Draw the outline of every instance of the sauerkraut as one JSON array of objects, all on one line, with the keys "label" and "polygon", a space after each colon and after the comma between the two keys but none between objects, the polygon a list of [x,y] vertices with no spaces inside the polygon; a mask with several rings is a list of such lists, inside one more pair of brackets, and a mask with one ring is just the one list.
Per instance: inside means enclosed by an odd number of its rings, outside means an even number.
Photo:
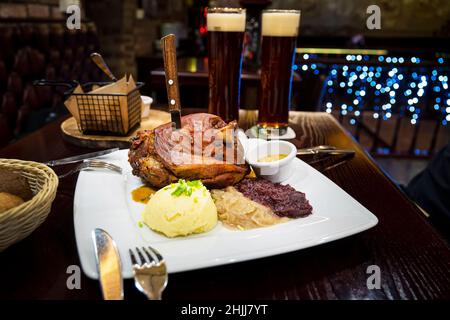
[{"label": "sauerkraut", "polygon": [[211,195],[215,203],[217,210],[219,219],[227,226],[236,229],[242,230],[269,226],[278,223],[288,221],[290,218],[283,218],[275,215],[271,209],[265,206],[251,200],[238,191],[233,187],[228,187],[224,189],[215,189],[211,191]]}]

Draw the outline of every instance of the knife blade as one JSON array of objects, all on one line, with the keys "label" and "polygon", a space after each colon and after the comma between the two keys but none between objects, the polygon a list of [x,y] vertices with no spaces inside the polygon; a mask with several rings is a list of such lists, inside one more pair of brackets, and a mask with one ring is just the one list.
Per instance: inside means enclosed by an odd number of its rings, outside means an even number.
[{"label": "knife blade", "polygon": [[121,262],[119,253],[116,245],[111,236],[107,232],[99,228],[97,228],[91,232],[94,245],[98,274],[104,300],[123,300],[123,283]]},{"label": "knife blade", "polygon": [[83,160],[95,158],[104,155],[109,154],[111,153],[119,150],[119,148],[110,148],[112,149],[108,149],[89,153],[81,155],[73,156],[61,159],[48,161],[49,162],[44,162],[45,165],[50,166],[55,166],[69,164],[81,161]]},{"label": "knife blade", "polygon": [[352,155],[356,154],[354,150],[339,149],[326,149],[328,150],[320,149],[298,149],[297,152],[297,156],[308,155],[315,155],[319,154],[330,155],[348,155],[348,154]]},{"label": "knife blade", "polygon": [[166,84],[167,93],[169,105],[169,110],[171,115],[171,119],[174,129],[181,129],[181,108],[178,83],[177,68],[176,46],[175,41],[175,34],[170,34],[161,38],[161,47],[163,55]]}]

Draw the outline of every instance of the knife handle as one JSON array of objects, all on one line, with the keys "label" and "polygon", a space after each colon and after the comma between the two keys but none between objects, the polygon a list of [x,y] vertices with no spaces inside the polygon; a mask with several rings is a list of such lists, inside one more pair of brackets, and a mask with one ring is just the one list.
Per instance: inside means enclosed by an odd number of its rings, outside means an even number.
[{"label": "knife handle", "polygon": [[92,61],[109,77],[112,81],[116,82],[117,80],[111,71],[101,55],[99,53],[95,53],[95,52],[90,55]]},{"label": "knife handle", "polygon": [[164,67],[168,100],[169,107],[169,111],[180,111],[181,109],[179,94],[178,80],[177,73],[177,60],[176,55],[175,36],[174,34],[170,34],[161,38],[161,45],[164,63]]}]

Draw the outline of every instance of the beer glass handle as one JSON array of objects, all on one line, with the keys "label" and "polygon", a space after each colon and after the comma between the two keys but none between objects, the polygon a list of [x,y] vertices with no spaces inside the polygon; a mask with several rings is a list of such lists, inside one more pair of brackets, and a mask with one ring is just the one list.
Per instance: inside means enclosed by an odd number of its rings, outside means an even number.
[{"label": "beer glass handle", "polygon": [[169,111],[180,111],[181,109],[179,94],[178,80],[177,73],[177,62],[176,53],[175,36],[174,34],[170,34],[161,38],[161,45],[163,56],[167,93],[169,104]]}]

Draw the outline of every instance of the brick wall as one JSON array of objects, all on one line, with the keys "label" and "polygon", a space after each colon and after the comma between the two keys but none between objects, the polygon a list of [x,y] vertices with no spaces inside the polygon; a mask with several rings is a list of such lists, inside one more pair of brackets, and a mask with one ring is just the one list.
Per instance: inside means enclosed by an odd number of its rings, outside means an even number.
[{"label": "brick wall", "polygon": [[84,1],[85,9],[87,17],[95,22],[98,29],[101,52],[112,71],[117,77],[121,77],[126,73],[131,73],[134,77],[137,74],[135,56],[135,46],[136,42],[134,33],[135,27],[135,18],[137,5],[135,0],[129,0],[125,1],[117,0],[98,0],[96,1]]},{"label": "brick wall", "polygon": [[22,19],[33,18],[54,19],[58,19],[63,18],[63,14],[58,10],[58,0],[37,0],[29,4],[28,2],[22,1],[0,3],[0,18],[17,18]]},{"label": "brick wall", "polygon": [[[301,34],[306,35],[346,35],[358,33],[380,36],[399,36],[403,37],[410,36],[430,36],[437,35],[446,36],[450,35],[450,1],[446,0],[360,0],[356,1],[344,0],[273,0],[272,8],[302,9]],[[381,30],[367,30],[366,25],[367,16],[366,11],[368,6],[375,4],[381,8]]]}]

